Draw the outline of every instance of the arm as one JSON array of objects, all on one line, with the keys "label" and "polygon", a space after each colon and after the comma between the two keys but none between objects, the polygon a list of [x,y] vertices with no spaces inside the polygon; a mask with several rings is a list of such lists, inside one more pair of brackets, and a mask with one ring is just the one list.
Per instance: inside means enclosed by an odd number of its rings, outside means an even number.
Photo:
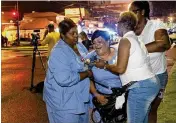
[{"label": "arm", "polygon": [[44,40],[48,33],[48,32],[47,28],[44,33],[43,40]]},{"label": "arm", "polygon": [[92,94],[93,95],[97,98],[98,102],[99,102],[104,105],[105,104],[108,102],[108,98],[107,100],[106,97],[98,93],[96,89],[93,81],[90,81],[90,91]]},{"label": "arm", "polygon": [[45,45],[49,43],[50,39],[49,35],[47,35],[41,43],[41,45]]},{"label": "arm", "polygon": [[125,38],[126,39],[122,38],[124,39],[121,39],[118,50],[118,56],[117,60],[118,59],[116,64],[110,65],[106,64],[106,69],[115,74],[123,74],[126,70],[128,63],[129,56],[130,54],[130,50],[131,44],[128,39]]},{"label": "arm", "polygon": [[88,77],[92,76],[92,73],[89,71],[80,72],[72,71],[71,66],[69,60],[68,56],[67,58],[63,51],[61,51],[55,50],[52,55],[49,61],[49,65],[48,67],[50,71],[50,72],[57,83],[57,84],[61,86],[66,87],[72,86],[78,83],[82,80],[83,80]]},{"label": "arm", "polygon": [[99,94],[98,93],[96,89],[93,81],[90,81],[90,90],[91,94],[95,96]]},{"label": "arm", "polygon": [[88,77],[92,77],[92,71],[91,70],[87,70],[83,72],[79,72],[80,76],[80,80],[83,80]]},{"label": "arm", "polygon": [[78,72],[80,73],[69,70],[66,70],[66,71],[55,72],[54,75],[54,77],[57,82],[60,86],[66,86],[64,87],[72,86],[78,83],[86,78],[90,77],[91,76],[91,72],[90,71]]},{"label": "arm", "polygon": [[170,49],[171,43],[170,45],[170,40],[168,35],[167,30],[163,29],[159,29],[155,31],[155,36],[154,34],[155,41],[150,43],[146,44],[146,47],[149,53],[158,52],[163,52],[169,49]]}]

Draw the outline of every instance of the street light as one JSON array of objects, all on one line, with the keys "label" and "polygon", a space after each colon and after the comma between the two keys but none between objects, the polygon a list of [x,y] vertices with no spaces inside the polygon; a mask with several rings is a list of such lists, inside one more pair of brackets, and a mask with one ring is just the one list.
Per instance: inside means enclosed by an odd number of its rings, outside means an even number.
[{"label": "street light", "polygon": [[16,12],[11,13],[14,15],[12,16],[16,16]]},{"label": "street light", "polygon": [[13,11],[12,12],[12,17],[16,20],[17,20],[19,15],[17,11],[15,10]]},{"label": "street light", "polygon": [[17,12],[17,44],[20,45],[20,35],[19,22],[19,11],[18,0],[17,2],[17,10],[16,8]]}]

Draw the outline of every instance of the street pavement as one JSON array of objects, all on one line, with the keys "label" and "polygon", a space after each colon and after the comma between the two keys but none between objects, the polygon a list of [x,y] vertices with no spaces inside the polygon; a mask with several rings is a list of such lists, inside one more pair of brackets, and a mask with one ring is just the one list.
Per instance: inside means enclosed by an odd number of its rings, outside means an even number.
[{"label": "street pavement", "polygon": [[[28,89],[30,86],[31,79],[32,57],[32,53],[33,47],[28,46],[30,47],[16,47],[2,48],[1,53],[1,69],[2,67],[1,74],[1,107],[2,105],[1,112],[1,119],[2,123],[48,123],[48,120],[46,111],[45,104],[42,99],[42,94],[38,94],[30,92]],[[35,73],[34,80],[34,85],[44,80],[45,76],[45,73],[42,67],[42,65],[38,55],[37,54],[36,63]],[[168,69],[169,73],[172,67],[172,72],[176,72],[176,47],[167,52],[168,65]],[[46,61],[47,47],[39,47],[43,61],[46,65]],[[173,70],[173,64],[175,68]]]},{"label": "street pavement", "polygon": [[[2,123],[48,123],[48,120],[44,102],[43,102],[41,94],[37,94],[31,93],[28,89],[30,86],[31,79],[32,57],[32,48],[20,48],[18,46],[15,50],[10,48],[5,50],[1,50],[2,55],[1,56],[2,67],[1,74],[1,106],[2,106],[1,111],[1,117]],[[36,64],[34,80],[34,85],[35,85],[39,82],[43,81],[45,77],[45,73],[42,67],[42,65],[39,59],[38,55],[37,54],[36,60]],[[42,56],[44,63],[46,63],[46,55],[45,50],[44,50],[40,52],[44,52]]]}]

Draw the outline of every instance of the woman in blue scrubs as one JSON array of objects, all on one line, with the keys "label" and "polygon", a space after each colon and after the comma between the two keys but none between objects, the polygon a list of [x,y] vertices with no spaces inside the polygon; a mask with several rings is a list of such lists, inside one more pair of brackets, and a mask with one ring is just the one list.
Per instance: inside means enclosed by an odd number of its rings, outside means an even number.
[{"label": "woman in blue scrubs", "polygon": [[[120,87],[122,86],[121,83],[119,76],[115,74],[111,73],[111,72],[104,69],[100,69],[95,66],[92,69],[96,90],[91,90],[92,94],[97,97],[98,101],[99,101],[103,104],[107,102],[107,99],[102,95],[97,92],[98,91],[105,94],[111,94],[112,92],[111,88]],[[115,64],[117,59],[117,49],[113,48],[113,46],[110,46],[110,38],[109,34],[105,31],[98,30],[94,32],[92,36],[93,46],[97,55],[97,59],[100,60],[109,62],[107,63],[109,64]],[[91,84],[92,86],[92,83]]]},{"label": "woman in blue scrubs", "polygon": [[44,87],[43,98],[46,104],[47,111],[50,123],[87,123],[89,122],[88,113],[89,91],[90,82],[89,77],[93,76],[92,75],[91,71],[87,70],[87,69],[84,64],[84,55],[86,54],[83,45],[79,44],[78,43],[78,33],[76,24],[71,20],[70,19],[66,19],[59,23],[59,28],[61,36],[61,38],[58,42],[54,47],[49,58],[48,65],[48,69],[44,84]]},{"label": "woman in blue scrubs", "polygon": [[[90,89],[93,96],[96,97],[98,102],[102,104],[106,104],[108,101],[104,95],[101,94],[111,94],[112,92],[111,88],[122,87],[121,83],[120,78],[118,75],[111,73],[111,72],[104,69],[100,69],[95,66],[92,69],[93,74],[94,78],[94,84],[91,80],[91,84]],[[105,31],[97,30],[92,34],[93,48],[95,49],[96,57],[97,57],[96,59],[100,61],[107,61],[109,65],[110,64],[115,64],[117,59],[117,49],[110,45],[110,37],[108,33]],[[100,116],[98,112],[95,112],[93,116],[93,119],[96,121],[100,121]],[[91,104],[91,108],[93,108],[92,105],[94,104]],[[91,54],[90,52],[89,54]],[[93,55],[93,52],[92,53]]]}]

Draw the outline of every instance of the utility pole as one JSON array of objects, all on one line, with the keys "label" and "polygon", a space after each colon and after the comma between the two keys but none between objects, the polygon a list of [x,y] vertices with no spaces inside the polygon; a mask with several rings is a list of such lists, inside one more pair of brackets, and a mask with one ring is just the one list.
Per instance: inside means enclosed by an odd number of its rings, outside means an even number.
[{"label": "utility pole", "polygon": [[19,11],[18,0],[17,3],[17,10],[16,8],[17,12],[17,18],[16,22],[17,26],[17,45],[20,45],[20,35],[19,22]]},{"label": "utility pole", "polygon": [[82,20],[82,18],[81,7],[79,6],[80,18],[81,22]]}]

